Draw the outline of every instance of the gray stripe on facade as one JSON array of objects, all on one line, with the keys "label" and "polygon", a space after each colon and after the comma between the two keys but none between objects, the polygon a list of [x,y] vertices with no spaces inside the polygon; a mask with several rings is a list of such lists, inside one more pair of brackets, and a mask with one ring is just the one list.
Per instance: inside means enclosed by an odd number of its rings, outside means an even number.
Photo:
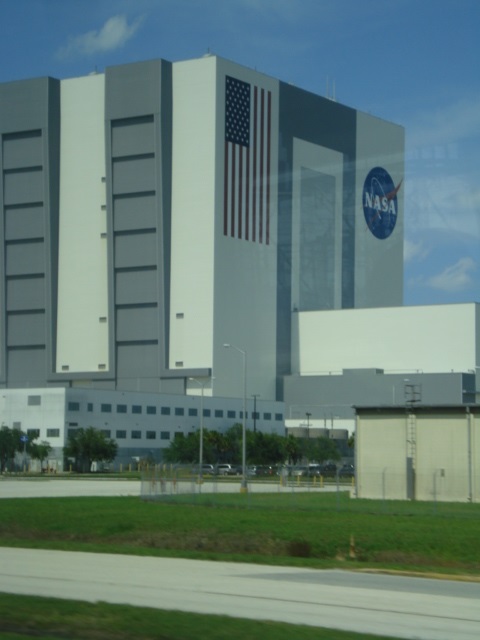
[{"label": "gray stripe on facade", "polygon": [[343,179],[342,264],[342,308],[354,308],[355,222],[355,180],[354,169],[356,153],[356,114],[355,110],[280,81],[279,90],[279,156],[278,179],[279,188],[278,223],[277,308],[277,398],[283,398],[282,377],[289,374],[291,370],[291,324],[292,302],[291,282],[292,274],[292,188],[293,166],[293,139],[298,138],[342,153],[345,158]]},{"label": "gray stripe on facade", "polygon": [[2,179],[0,188],[1,216],[0,240],[5,258],[0,267],[0,304],[2,312],[0,382],[8,386],[45,386],[51,375],[55,359],[56,311],[58,249],[60,116],[60,82],[51,78],[42,78],[0,85],[0,121],[2,141],[0,168]]},{"label": "gray stripe on facade", "polygon": [[[164,292],[163,217],[165,213],[162,192],[164,180],[163,165],[159,160],[162,156],[162,148],[160,116],[164,102],[171,102],[171,82],[166,85],[161,80],[166,66],[171,73],[171,65],[160,60],[111,67],[106,70],[105,119],[106,123],[107,233],[109,240],[108,246],[110,343],[110,370],[115,372],[117,388],[128,388],[136,379],[139,390],[158,391],[161,366],[165,360],[164,343],[165,323],[163,317],[166,311],[163,298]],[[146,343],[142,326],[130,327],[129,340],[121,341],[122,335],[116,335],[117,317],[122,322],[126,309],[139,311],[146,303],[150,308],[150,316],[154,316],[150,338]],[[131,289],[137,279],[142,280],[146,268],[156,286],[141,294]],[[140,216],[134,216],[137,205],[141,211]],[[117,202],[119,214],[117,222]]]}]

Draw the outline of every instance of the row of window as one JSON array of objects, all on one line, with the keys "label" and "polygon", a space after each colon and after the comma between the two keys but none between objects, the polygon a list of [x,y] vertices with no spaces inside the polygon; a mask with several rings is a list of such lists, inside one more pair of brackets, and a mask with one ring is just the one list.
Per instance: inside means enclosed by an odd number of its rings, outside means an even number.
[{"label": "row of window", "polygon": [[[58,428],[47,428],[46,435],[47,438],[53,438],[60,437],[60,429]],[[40,437],[40,430],[38,429],[27,429],[27,435],[32,439],[34,439]]]},{"label": "row of window", "polygon": [[[119,440],[127,438],[127,430],[116,430],[115,435],[115,439]],[[153,440],[157,439],[157,432],[152,430],[148,430],[144,433],[147,440]],[[130,435],[131,439],[142,439],[142,432],[139,430],[131,430]],[[170,440],[171,436],[170,431],[160,431],[159,435],[161,440]],[[106,433],[104,434],[108,437],[112,437]]]},{"label": "row of window", "polygon": [[[233,410],[214,409],[213,413],[213,417],[220,418],[237,419],[237,412]],[[183,407],[175,407],[173,415],[178,416],[188,415],[190,417],[194,417],[198,415],[198,411],[195,407],[188,408],[187,413]],[[33,406],[41,405],[41,395],[28,395],[28,405]],[[110,403],[101,403],[100,408],[100,413],[112,413],[114,405]],[[76,412],[80,411],[80,402],[71,400],[68,404],[68,411],[72,412]],[[115,408],[116,413],[121,414],[128,414],[128,407],[126,404],[117,404]],[[131,407],[131,413],[136,415],[144,413],[142,405],[133,404]],[[157,415],[157,407],[153,405],[147,405],[145,408],[146,415]],[[160,406],[160,414],[166,416],[172,415],[172,409],[168,406]],[[203,408],[203,417],[212,417],[212,409]],[[267,421],[272,420],[272,412],[263,412],[263,420]],[[283,415],[280,413],[274,413],[274,421],[283,421]],[[261,419],[260,412],[251,412],[251,419]],[[89,402],[87,405],[87,412],[94,412],[94,404]],[[243,411],[238,411],[238,418],[243,420]],[[249,417],[248,411],[245,418]]]},{"label": "row of window", "polygon": [[[170,431],[162,431],[158,432],[153,430],[147,430],[144,437],[148,440],[156,440],[158,435],[160,440],[171,440],[171,435]],[[119,440],[126,439],[128,436],[127,430],[117,429],[114,434],[115,439]],[[142,431],[138,429],[130,430],[130,439],[142,439]],[[112,438],[112,431],[109,429],[101,429],[100,431],[108,438]],[[76,429],[68,429],[68,436],[74,435]]]},{"label": "row of window", "polygon": [[[56,428],[47,428],[45,437],[50,438],[60,437],[60,429]],[[119,440],[128,438],[127,430],[119,429],[115,431],[115,438]],[[157,432],[153,430],[147,430],[145,434],[146,440],[157,440]],[[27,432],[28,436],[33,439],[40,436],[40,429],[28,429]],[[158,435],[160,440],[170,440],[171,436],[170,431],[160,431]],[[132,439],[142,439],[142,431],[137,429],[135,430],[131,430],[130,435]],[[105,429],[101,432],[108,438],[112,438],[112,431],[108,429]],[[75,433],[76,429],[68,429],[68,435],[70,436]]]},{"label": "row of window", "polygon": [[[213,417],[220,418],[237,419],[237,412],[233,410],[214,409],[213,413]],[[198,409],[193,407],[187,409],[187,413],[183,407],[174,407],[174,416],[182,416],[187,415],[190,417],[198,416]],[[110,403],[102,403],[100,406],[100,413],[113,413],[113,405]],[[117,414],[128,414],[128,408],[126,404],[117,404],[115,409]],[[72,401],[68,403],[68,411],[73,412],[80,411],[80,403]],[[143,414],[143,407],[140,405],[131,405],[131,414]],[[162,406],[160,409],[160,414],[166,416],[172,415],[172,409],[168,406]],[[157,415],[157,406],[146,406],[146,415]],[[203,408],[203,417],[212,417],[212,409]],[[263,420],[267,421],[272,420],[272,412],[263,412]],[[251,412],[251,419],[261,419],[260,412]],[[284,416],[280,413],[275,413],[274,421],[282,421]],[[93,412],[93,403],[87,403],[87,411]],[[238,418],[243,420],[243,411],[238,411]],[[245,416],[248,418],[248,411]]]}]

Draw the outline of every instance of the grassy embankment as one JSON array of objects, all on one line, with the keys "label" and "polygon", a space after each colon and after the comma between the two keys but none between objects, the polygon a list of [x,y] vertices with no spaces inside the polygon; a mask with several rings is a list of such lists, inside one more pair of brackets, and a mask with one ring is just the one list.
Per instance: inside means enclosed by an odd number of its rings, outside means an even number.
[{"label": "grassy embankment", "polygon": [[[317,567],[367,568],[427,572],[453,576],[460,573],[476,580],[480,577],[478,542],[480,535],[480,505],[441,505],[421,503],[350,501],[347,494],[307,494],[205,495],[196,498],[196,505],[165,502],[144,502],[137,498],[65,498],[5,499],[0,502],[0,546],[11,546],[239,561]],[[294,637],[299,640],[373,640],[373,636],[281,624],[116,606],[103,603],[91,604],[2,594],[0,601],[0,639],[21,640],[34,637],[38,640],[68,639],[121,640],[134,637],[138,640],[250,639],[275,640]]]},{"label": "grassy embankment", "polygon": [[349,500],[348,493],[312,494],[221,494],[196,496],[196,505],[165,502],[146,502],[134,497],[102,498],[66,498],[6,499],[1,501],[0,545],[146,555],[229,560],[316,567],[373,568],[457,574],[480,575],[478,540],[480,536],[480,504],[437,504]]}]

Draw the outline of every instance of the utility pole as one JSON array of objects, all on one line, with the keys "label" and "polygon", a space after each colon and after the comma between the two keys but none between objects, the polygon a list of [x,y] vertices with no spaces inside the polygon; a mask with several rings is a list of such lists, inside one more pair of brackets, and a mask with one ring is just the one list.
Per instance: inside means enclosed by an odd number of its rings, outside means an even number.
[{"label": "utility pole", "polygon": [[254,402],[253,421],[253,432],[256,433],[256,428],[257,410],[256,411],[257,404],[257,397],[259,397],[259,394],[252,394],[253,399],[254,397]]},{"label": "utility pole", "polygon": [[309,440],[310,436],[309,431],[310,423],[309,421],[312,414],[310,412],[306,412],[307,420],[307,437]]}]

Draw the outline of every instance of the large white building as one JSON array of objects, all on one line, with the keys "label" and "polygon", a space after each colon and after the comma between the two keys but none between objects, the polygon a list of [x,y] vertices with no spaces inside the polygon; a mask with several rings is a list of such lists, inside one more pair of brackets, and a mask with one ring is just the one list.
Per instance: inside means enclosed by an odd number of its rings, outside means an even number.
[{"label": "large white building", "polygon": [[[480,361],[478,305],[403,309],[403,213],[404,129],[216,56],[199,59],[173,63],[157,60],[107,68],[104,73],[64,80],[43,78],[0,84],[1,183],[0,188],[0,243],[5,254],[0,269],[0,373],[2,424],[33,430],[35,425],[4,407],[28,403],[30,397],[66,393],[59,405],[59,447],[74,426],[101,426],[88,412],[88,405],[138,406],[137,394],[145,394],[144,407],[162,406],[162,396],[208,397],[241,416],[245,394],[250,427],[255,400],[262,428],[282,431],[285,420],[298,425],[308,412],[313,427],[336,421],[336,426],[351,427],[358,389],[372,403],[387,389],[393,403],[401,401],[405,379],[421,374],[424,391],[432,376],[444,376],[451,402],[475,400],[475,372]],[[155,424],[128,410],[136,442],[124,446],[129,455],[152,450],[151,431],[172,433],[178,426],[158,417]],[[441,343],[443,319],[462,327],[452,344]],[[124,416],[115,415],[110,437],[124,431]],[[80,402],[82,420],[70,419],[68,403]],[[169,442],[157,435],[155,450],[157,457]],[[205,425],[226,429],[233,421],[225,416],[225,422]],[[263,415],[282,415],[282,420],[264,421]]]}]

